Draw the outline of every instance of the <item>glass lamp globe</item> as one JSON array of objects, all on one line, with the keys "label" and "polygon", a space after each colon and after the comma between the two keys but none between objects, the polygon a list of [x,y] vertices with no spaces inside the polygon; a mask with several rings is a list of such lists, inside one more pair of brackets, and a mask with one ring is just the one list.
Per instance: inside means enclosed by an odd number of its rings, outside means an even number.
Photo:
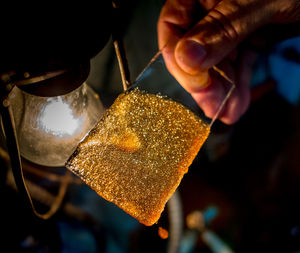
[{"label": "glass lamp globe", "polygon": [[100,119],[105,110],[96,92],[84,82],[81,86],[67,94],[61,96],[49,97],[42,97],[30,94],[17,87],[14,88],[10,96],[10,103],[12,107],[15,123],[20,151],[21,155],[28,160],[37,164],[45,166],[51,166],[56,167],[63,166],[69,157],[71,156],[78,144]]}]

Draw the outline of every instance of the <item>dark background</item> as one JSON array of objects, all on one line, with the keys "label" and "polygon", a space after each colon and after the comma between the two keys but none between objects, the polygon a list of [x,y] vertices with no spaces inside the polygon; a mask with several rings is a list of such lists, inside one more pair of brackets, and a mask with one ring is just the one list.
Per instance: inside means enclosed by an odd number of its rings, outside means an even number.
[{"label": "dark background", "polygon": [[[300,51],[297,41],[283,46],[278,42],[272,44],[272,35],[267,35],[265,44],[258,49],[259,57],[255,66],[252,88],[252,100],[249,109],[239,122],[229,127],[217,121],[212,128],[212,132],[180,184],[178,191],[182,204],[184,228],[181,242],[192,245],[188,251],[182,248],[180,252],[213,252],[197,232],[189,230],[185,223],[186,216],[197,209],[203,213],[213,208],[217,213],[206,225],[212,231],[235,252],[300,252],[300,207],[299,203],[300,191],[300,123],[299,98],[291,100],[289,94],[298,94],[297,85],[289,87],[284,80],[300,84]],[[168,229],[168,207],[163,213],[158,225],[152,227],[145,227],[113,205],[102,199],[94,192],[75,178],[70,186],[62,207],[50,220],[42,221],[35,218],[24,209],[18,195],[7,178],[5,161],[1,159],[1,195],[0,222],[2,231],[0,239],[0,252],[7,252],[166,252],[168,240],[163,240],[157,235],[158,226],[162,226]],[[163,1],[152,1],[129,1],[123,8],[123,20],[121,26],[124,33],[124,42],[133,81],[157,51],[156,23]],[[99,95],[104,105],[108,107],[122,90],[121,79],[111,40],[109,40],[104,49],[91,59],[91,71],[87,81]],[[191,98],[170,75],[166,70],[161,60],[157,60],[139,83],[139,86],[152,92],[160,92],[182,102],[194,110],[198,110]],[[58,183],[46,177],[41,177],[29,171],[25,171],[26,179],[40,187],[36,196],[44,189],[54,196],[57,192]],[[47,172],[59,175],[64,173],[65,168],[42,168]],[[46,201],[37,198],[35,204],[42,210],[47,209]],[[287,66],[294,72],[288,73],[280,73],[277,66]],[[89,33],[101,33],[101,30],[94,30]],[[87,35],[86,41],[94,37]],[[190,232],[194,235],[193,239],[189,238]],[[35,166],[24,161],[29,166]]]}]

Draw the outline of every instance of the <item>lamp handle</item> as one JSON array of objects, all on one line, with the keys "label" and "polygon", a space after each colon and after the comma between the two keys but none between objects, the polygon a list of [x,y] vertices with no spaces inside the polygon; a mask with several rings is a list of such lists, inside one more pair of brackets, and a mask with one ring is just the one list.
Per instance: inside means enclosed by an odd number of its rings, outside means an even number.
[{"label": "lamp handle", "polygon": [[58,193],[55,200],[48,211],[42,214],[36,210],[34,205],[29,191],[26,185],[23,173],[22,165],[16,133],[15,123],[11,107],[7,98],[5,98],[1,104],[1,113],[4,132],[6,137],[6,141],[8,153],[10,158],[10,162],[15,182],[18,190],[24,203],[25,208],[29,209],[30,206],[34,214],[38,217],[42,219],[48,219],[54,215],[59,208],[63,200],[67,190],[68,185],[71,179],[71,173],[67,171],[65,175],[62,180]]}]

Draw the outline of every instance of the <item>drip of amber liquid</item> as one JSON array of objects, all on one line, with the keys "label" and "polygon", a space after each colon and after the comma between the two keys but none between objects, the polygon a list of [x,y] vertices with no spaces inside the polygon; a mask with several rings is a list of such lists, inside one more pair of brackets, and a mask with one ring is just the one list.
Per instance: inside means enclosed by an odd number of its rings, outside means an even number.
[{"label": "drip of amber liquid", "polygon": [[161,227],[159,227],[158,230],[158,235],[159,235],[161,239],[167,239],[168,237],[168,231],[165,229]]}]

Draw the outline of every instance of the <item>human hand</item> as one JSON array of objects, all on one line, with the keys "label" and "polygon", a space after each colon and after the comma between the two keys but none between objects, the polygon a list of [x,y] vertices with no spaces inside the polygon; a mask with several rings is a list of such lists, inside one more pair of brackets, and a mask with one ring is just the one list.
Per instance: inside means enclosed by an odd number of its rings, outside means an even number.
[{"label": "human hand", "polygon": [[243,40],[260,27],[270,23],[288,23],[300,21],[300,0],[294,0],[214,0],[167,0],[162,9],[158,23],[158,39],[160,48],[164,48],[162,52],[168,70],[177,80],[192,96],[208,117],[212,118],[215,114],[219,105],[225,96],[226,90],[223,80],[210,70],[213,66],[217,65],[235,82],[236,86],[219,118],[223,123],[230,124],[236,122],[248,107],[250,99],[250,91],[249,86],[251,78],[251,66],[255,58],[253,54],[248,51],[240,53],[237,47]]}]

